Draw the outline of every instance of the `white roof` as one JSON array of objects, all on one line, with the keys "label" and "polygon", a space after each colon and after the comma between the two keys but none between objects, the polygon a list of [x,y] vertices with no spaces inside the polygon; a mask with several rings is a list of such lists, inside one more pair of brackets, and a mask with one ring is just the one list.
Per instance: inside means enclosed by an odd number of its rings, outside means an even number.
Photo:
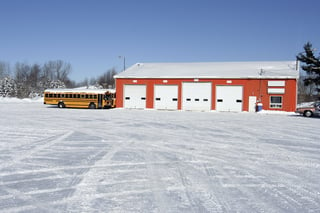
[{"label": "white roof", "polygon": [[111,93],[115,93],[115,90],[113,89],[77,89],[79,88],[73,89],[66,89],[62,88],[64,89],[47,89],[43,92],[58,93],[80,93],[97,94],[103,94],[107,92],[108,90]]},{"label": "white roof", "polygon": [[297,79],[299,76],[299,71],[296,69],[297,67],[296,61],[268,61],[264,62],[210,62],[188,63],[138,63],[132,66],[115,76],[115,78],[293,78]]}]

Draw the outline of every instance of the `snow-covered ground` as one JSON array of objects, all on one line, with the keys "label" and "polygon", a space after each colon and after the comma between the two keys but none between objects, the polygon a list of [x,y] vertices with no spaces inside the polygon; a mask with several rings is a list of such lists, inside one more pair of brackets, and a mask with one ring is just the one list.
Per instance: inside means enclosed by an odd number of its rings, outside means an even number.
[{"label": "snow-covered ground", "polygon": [[39,101],[24,101],[0,99],[0,212],[7,212],[178,212],[320,212],[320,118],[306,118],[295,115],[259,113],[235,113],[129,110],[120,109],[108,110],[62,109],[44,105]]}]

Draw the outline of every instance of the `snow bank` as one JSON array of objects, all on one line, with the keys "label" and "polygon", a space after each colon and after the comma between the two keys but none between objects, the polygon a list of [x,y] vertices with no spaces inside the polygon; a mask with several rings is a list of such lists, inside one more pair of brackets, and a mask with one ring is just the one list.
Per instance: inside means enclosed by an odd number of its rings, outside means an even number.
[{"label": "snow bank", "polygon": [[43,102],[43,97],[30,98],[18,99],[20,98],[11,97],[13,98],[5,97],[0,97],[0,103],[22,103],[39,102]]},{"label": "snow bank", "polygon": [[256,113],[259,114],[269,114],[284,115],[298,115],[297,113],[293,112],[278,111],[268,110],[262,110]]}]

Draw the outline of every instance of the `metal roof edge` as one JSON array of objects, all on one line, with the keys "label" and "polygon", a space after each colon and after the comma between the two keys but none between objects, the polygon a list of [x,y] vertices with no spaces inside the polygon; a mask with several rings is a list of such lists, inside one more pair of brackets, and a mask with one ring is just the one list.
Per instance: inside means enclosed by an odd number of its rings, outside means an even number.
[{"label": "metal roof edge", "polygon": [[157,77],[139,76],[118,76],[113,78],[124,79],[299,79],[299,76],[255,76],[237,77],[233,77],[229,76],[229,77],[207,76],[161,76]]}]

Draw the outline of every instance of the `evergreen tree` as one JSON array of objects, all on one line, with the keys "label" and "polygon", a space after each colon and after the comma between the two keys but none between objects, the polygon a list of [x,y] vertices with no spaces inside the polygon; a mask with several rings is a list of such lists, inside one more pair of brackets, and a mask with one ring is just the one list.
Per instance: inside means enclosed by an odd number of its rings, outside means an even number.
[{"label": "evergreen tree", "polygon": [[316,57],[314,54],[314,49],[312,48],[312,44],[308,41],[304,46],[304,52],[299,53],[296,58],[298,58],[296,59],[304,64],[300,67],[307,73],[306,79],[305,77],[304,82],[306,86],[314,84],[317,88],[317,91],[320,92],[319,85],[320,87],[320,57]]},{"label": "evergreen tree", "polygon": [[17,86],[15,82],[12,78],[8,77],[4,77],[6,78],[0,79],[0,97],[15,97],[17,93]]}]

